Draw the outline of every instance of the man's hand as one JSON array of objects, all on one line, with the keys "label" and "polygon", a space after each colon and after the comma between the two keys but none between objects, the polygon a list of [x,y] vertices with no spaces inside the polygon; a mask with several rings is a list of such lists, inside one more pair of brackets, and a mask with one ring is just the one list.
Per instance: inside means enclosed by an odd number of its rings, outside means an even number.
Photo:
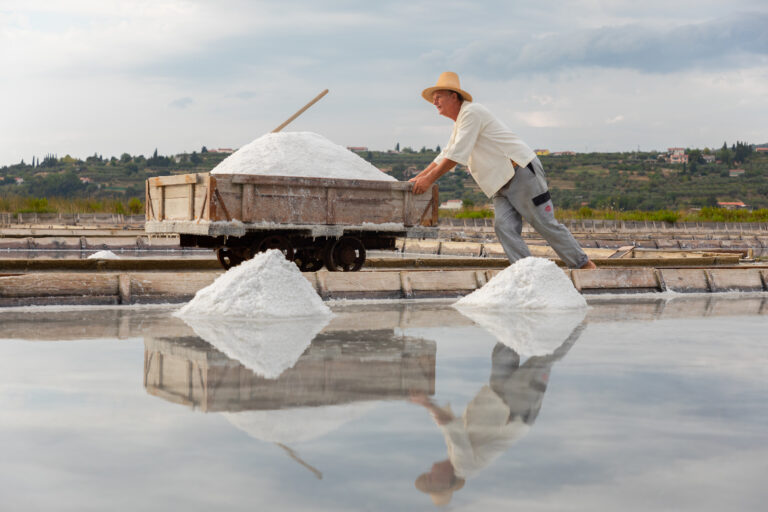
[{"label": "man's hand", "polygon": [[429,177],[420,175],[409,180],[409,181],[414,183],[413,191],[415,195],[423,194],[429,189],[433,182]]}]

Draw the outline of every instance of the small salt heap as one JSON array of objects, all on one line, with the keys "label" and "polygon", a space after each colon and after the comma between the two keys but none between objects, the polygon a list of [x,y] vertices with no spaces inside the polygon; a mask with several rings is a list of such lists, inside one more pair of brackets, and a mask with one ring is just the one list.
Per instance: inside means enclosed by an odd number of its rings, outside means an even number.
[{"label": "small salt heap", "polygon": [[87,259],[114,260],[120,259],[120,257],[111,251],[107,250],[103,250],[94,253],[88,256]]},{"label": "small salt heap", "polygon": [[393,178],[381,171],[354,153],[313,132],[279,132],[264,135],[242,147],[225,159],[211,171],[211,174],[249,174],[350,179],[385,181],[397,181]]},{"label": "small salt heap", "polygon": [[275,319],[297,317],[330,316],[331,312],[310,284],[302,275],[295,264],[286,260],[283,254],[274,248],[256,256],[231,269],[217,278],[212,284],[198,291],[193,299],[178,311],[180,317],[238,317],[242,319]]},{"label": "small salt heap", "polygon": [[231,358],[238,361],[261,377],[273,379],[295,364],[317,334],[329,321],[332,314],[294,263],[287,261],[280,251],[273,249],[259,254],[222,274],[210,285],[198,291],[193,299],[176,313],[203,339]]},{"label": "small salt heap", "polygon": [[485,310],[528,310],[585,308],[587,304],[583,296],[577,291],[568,277],[554,262],[544,258],[529,257],[519,260],[498,274],[479,289],[456,302],[455,306],[461,308],[481,308]]}]

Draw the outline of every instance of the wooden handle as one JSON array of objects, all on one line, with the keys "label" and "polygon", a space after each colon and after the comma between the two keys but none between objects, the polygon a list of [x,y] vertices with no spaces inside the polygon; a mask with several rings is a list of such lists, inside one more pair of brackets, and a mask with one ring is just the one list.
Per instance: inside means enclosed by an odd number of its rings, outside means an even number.
[{"label": "wooden handle", "polygon": [[318,101],[330,91],[326,89],[318,95],[293,115],[272,131],[273,134],[280,131],[310,107]]}]

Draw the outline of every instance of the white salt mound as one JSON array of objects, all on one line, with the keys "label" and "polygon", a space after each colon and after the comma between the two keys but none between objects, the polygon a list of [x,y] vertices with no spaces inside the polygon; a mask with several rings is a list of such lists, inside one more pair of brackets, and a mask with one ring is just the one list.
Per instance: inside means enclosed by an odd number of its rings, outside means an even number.
[{"label": "white salt mound", "polygon": [[261,320],[222,319],[204,318],[193,316],[186,316],[182,318],[195,332],[200,337],[230,358],[236,360],[259,376],[268,379],[276,379],[286,370],[293,367],[314,338],[330,322],[330,316],[325,316],[272,320],[268,322]]},{"label": "white salt mound", "polygon": [[555,312],[546,310],[532,311],[533,310],[512,312],[496,310],[486,311],[475,308],[460,308],[459,311],[492,334],[497,340],[513,349],[521,357],[542,356],[551,354],[568,339],[583,320],[586,315],[586,308],[563,310]]},{"label": "white salt mound", "polygon": [[528,257],[516,262],[498,274],[479,289],[456,302],[455,306],[461,308],[482,308],[486,310],[528,310],[585,308],[587,304],[583,296],[577,291],[568,277],[554,262],[544,258]]},{"label": "white salt mound", "polygon": [[280,251],[273,249],[259,254],[222,274],[210,285],[198,291],[193,299],[178,311],[177,315],[183,317],[207,317],[251,319],[276,319],[296,317],[330,316],[331,312],[294,263],[287,261]]},{"label": "white salt mound", "polygon": [[313,132],[279,132],[264,135],[242,147],[225,159],[210,172],[214,174],[247,174],[372,180],[379,181],[397,181],[393,178],[381,171],[354,153]]},{"label": "white salt mound", "polygon": [[120,257],[111,251],[107,250],[103,250],[92,254],[87,257],[87,259],[115,260],[120,259]]}]

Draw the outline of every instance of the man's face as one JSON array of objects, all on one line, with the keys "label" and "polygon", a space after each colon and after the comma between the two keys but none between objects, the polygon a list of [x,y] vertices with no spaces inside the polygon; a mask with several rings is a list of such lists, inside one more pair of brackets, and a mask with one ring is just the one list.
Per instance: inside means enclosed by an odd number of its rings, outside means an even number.
[{"label": "man's face", "polygon": [[458,99],[458,96],[455,92],[446,90],[438,90],[433,93],[433,103],[436,107],[439,114],[451,118],[455,120],[461,107],[461,103]]}]

